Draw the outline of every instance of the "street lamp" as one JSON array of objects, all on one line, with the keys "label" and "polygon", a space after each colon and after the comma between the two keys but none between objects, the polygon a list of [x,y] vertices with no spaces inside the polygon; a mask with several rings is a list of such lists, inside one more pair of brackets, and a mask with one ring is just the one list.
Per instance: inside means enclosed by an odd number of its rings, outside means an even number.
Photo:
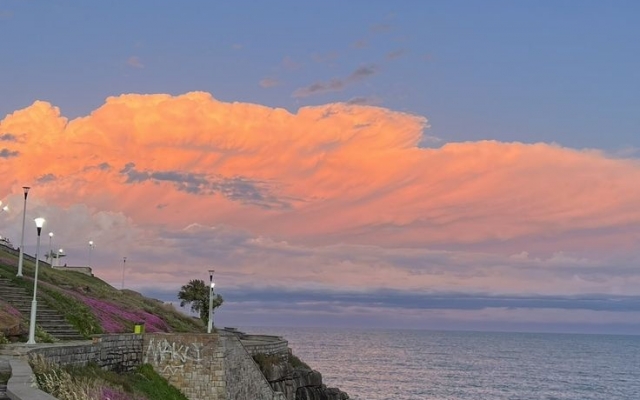
[{"label": "street lamp", "polygon": [[47,258],[50,266],[52,267],[53,265],[53,259],[52,240],[54,234],[53,232],[49,232],[49,251],[48,256]]},{"label": "street lamp", "polygon": [[22,220],[22,229],[19,256],[18,268],[17,277],[23,277],[22,271],[24,254],[24,236],[25,226],[26,210],[27,200],[28,194],[30,187],[23,187],[24,197],[23,219]]},{"label": "street lamp", "polygon": [[[5,207],[0,208],[0,212],[8,212],[9,208],[9,206],[7,205],[3,206]],[[0,201],[0,206],[2,206],[2,201]]]},{"label": "street lamp", "polygon": [[56,254],[56,266],[60,266],[60,258],[66,256],[64,255],[64,251],[61,247]]},{"label": "street lamp", "polygon": [[122,281],[121,288],[123,291],[124,287],[125,275],[125,271],[126,261],[127,257],[123,257],[123,262],[122,277]]},{"label": "street lamp", "polygon": [[45,218],[36,218],[35,222],[37,230],[37,244],[35,256],[35,270],[34,277],[33,298],[31,306],[30,322],[29,329],[29,338],[27,344],[35,344],[35,331],[36,317],[37,303],[36,296],[37,292],[38,274],[39,258],[38,254],[40,245],[41,230],[45,222]]},{"label": "street lamp", "polygon": [[208,322],[207,333],[211,333],[213,329],[213,299],[215,283],[213,279],[215,270],[209,270],[210,282],[209,305],[209,315]]},{"label": "street lamp", "polygon": [[89,242],[89,262],[88,266],[91,267],[92,261],[92,251],[94,247],[94,243],[91,239]]}]

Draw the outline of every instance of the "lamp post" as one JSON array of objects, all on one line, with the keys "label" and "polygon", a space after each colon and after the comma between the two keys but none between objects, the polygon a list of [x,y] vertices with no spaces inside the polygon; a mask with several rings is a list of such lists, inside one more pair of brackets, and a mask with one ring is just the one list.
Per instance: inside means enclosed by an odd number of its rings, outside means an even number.
[{"label": "lamp post", "polygon": [[207,333],[211,333],[213,329],[213,299],[215,283],[213,279],[215,270],[209,270],[210,281],[209,302],[209,315],[208,322]]},{"label": "lamp post", "polygon": [[49,247],[48,260],[51,267],[53,266],[53,259],[52,240],[54,234],[53,232],[49,232]]},{"label": "lamp post", "polygon": [[17,277],[23,277],[22,271],[24,254],[24,236],[25,226],[26,212],[27,200],[28,194],[30,187],[23,187],[24,197],[24,205],[23,212],[22,227],[21,240],[20,244],[19,259],[18,266]]},{"label": "lamp post", "polygon": [[127,257],[123,257],[123,264],[122,277],[122,281],[121,288],[123,291],[124,287],[125,275],[125,271],[126,261]]},{"label": "lamp post", "polygon": [[91,239],[88,243],[89,243],[89,262],[88,266],[91,267],[92,261],[92,251],[94,247],[94,243]]},{"label": "lamp post", "polygon": [[45,218],[36,218],[35,222],[37,230],[37,244],[35,256],[35,270],[34,277],[33,298],[31,306],[30,320],[29,331],[29,338],[26,344],[35,344],[35,330],[36,318],[37,302],[36,298],[37,292],[38,274],[39,258],[38,254],[40,245],[41,230],[45,222]]},{"label": "lamp post", "polygon": [[[0,208],[0,212],[8,212],[9,208],[8,205],[3,206],[5,207]],[[2,206],[2,201],[0,201],[0,206]]]},{"label": "lamp post", "polygon": [[56,254],[56,266],[60,266],[60,258],[66,256],[64,255],[64,251],[61,247]]}]

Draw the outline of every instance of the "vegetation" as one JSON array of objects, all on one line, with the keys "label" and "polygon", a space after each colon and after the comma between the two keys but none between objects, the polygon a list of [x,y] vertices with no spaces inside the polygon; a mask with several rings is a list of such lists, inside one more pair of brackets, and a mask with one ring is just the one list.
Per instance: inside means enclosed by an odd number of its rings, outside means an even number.
[{"label": "vegetation", "polygon": [[259,367],[264,376],[268,378],[273,375],[274,369],[277,366],[283,364],[284,361],[282,357],[278,355],[274,355],[264,354],[260,353],[253,356],[254,360]]},{"label": "vegetation", "polygon": [[[182,308],[186,305],[190,305],[191,311],[198,314],[205,325],[208,324],[209,316],[209,301],[211,293],[209,286],[202,280],[196,279],[197,280],[192,280],[187,284],[182,286],[178,294],[178,298],[182,301],[180,304]],[[214,294],[213,301],[213,310],[222,305],[224,299],[218,294]]]},{"label": "vegetation", "polygon": [[7,384],[8,381],[11,376],[11,374],[10,372],[0,371],[0,384]]},{"label": "vegetation", "polygon": [[278,354],[264,354],[260,353],[253,356],[254,360],[259,367],[264,376],[268,378],[273,376],[276,368],[282,368],[288,370],[300,369],[307,370],[311,370],[311,368],[296,356],[290,353],[286,357]]},{"label": "vegetation", "polygon": [[35,375],[37,384],[40,389],[49,393],[60,400],[100,400],[104,399],[119,400],[145,400],[149,399],[176,400],[188,400],[183,394],[155,372],[151,366],[147,364],[141,366],[129,373],[117,373],[103,370],[95,364],[90,364],[85,367],[75,367],[71,366],[61,367],[45,361],[40,355],[31,359],[31,365]]},{"label": "vegetation", "polygon": [[[170,304],[166,304],[161,301],[147,298],[136,292],[129,290],[119,290],[98,278],[77,272],[56,270],[41,262],[39,269],[38,297],[47,306],[57,311],[86,338],[90,338],[93,334],[108,333],[133,332],[133,324],[144,323],[146,332],[200,332],[205,329],[202,321],[181,313]],[[15,277],[18,256],[0,247],[0,276],[10,280],[13,285],[23,287],[28,294],[32,294],[34,266],[32,262],[26,259],[23,266],[24,278]],[[11,326],[16,328],[28,326],[28,315],[22,315],[16,310],[1,302],[0,313],[0,321],[3,327]],[[26,340],[21,333],[5,333],[17,339]],[[40,341],[49,341],[47,337],[43,336]]]}]

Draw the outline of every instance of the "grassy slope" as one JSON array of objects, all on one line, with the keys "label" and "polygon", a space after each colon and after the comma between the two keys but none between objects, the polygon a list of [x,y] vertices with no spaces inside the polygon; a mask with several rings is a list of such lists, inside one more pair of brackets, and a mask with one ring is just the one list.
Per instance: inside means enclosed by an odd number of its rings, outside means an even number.
[{"label": "grassy slope", "polygon": [[[88,338],[93,334],[104,333],[133,332],[134,323],[145,322],[146,331],[185,332],[200,332],[205,329],[200,320],[185,315],[158,300],[147,298],[138,293],[128,290],[118,290],[96,277],[92,277],[76,272],[55,270],[41,263],[39,270],[38,291],[47,305],[63,314],[69,322]],[[17,257],[0,249],[0,276],[11,279],[14,283],[23,287],[32,294],[34,266],[31,262],[25,262],[23,266],[24,278],[16,278]],[[0,320],[5,317],[0,306]],[[23,316],[26,320],[29,316]]]}]

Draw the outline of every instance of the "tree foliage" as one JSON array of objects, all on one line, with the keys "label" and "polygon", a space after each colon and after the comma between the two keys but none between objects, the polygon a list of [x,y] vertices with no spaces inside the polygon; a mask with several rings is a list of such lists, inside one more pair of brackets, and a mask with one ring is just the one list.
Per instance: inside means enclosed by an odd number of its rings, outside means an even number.
[{"label": "tree foliage", "polygon": [[[190,280],[188,284],[182,286],[178,294],[178,298],[181,300],[180,305],[182,307],[189,304],[192,312],[199,314],[201,320],[206,324],[208,324],[209,312],[209,304],[210,288],[203,280],[196,279]],[[213,308],[214,310],[223,303],[223,298],[218,294],[213,293]]]}]

